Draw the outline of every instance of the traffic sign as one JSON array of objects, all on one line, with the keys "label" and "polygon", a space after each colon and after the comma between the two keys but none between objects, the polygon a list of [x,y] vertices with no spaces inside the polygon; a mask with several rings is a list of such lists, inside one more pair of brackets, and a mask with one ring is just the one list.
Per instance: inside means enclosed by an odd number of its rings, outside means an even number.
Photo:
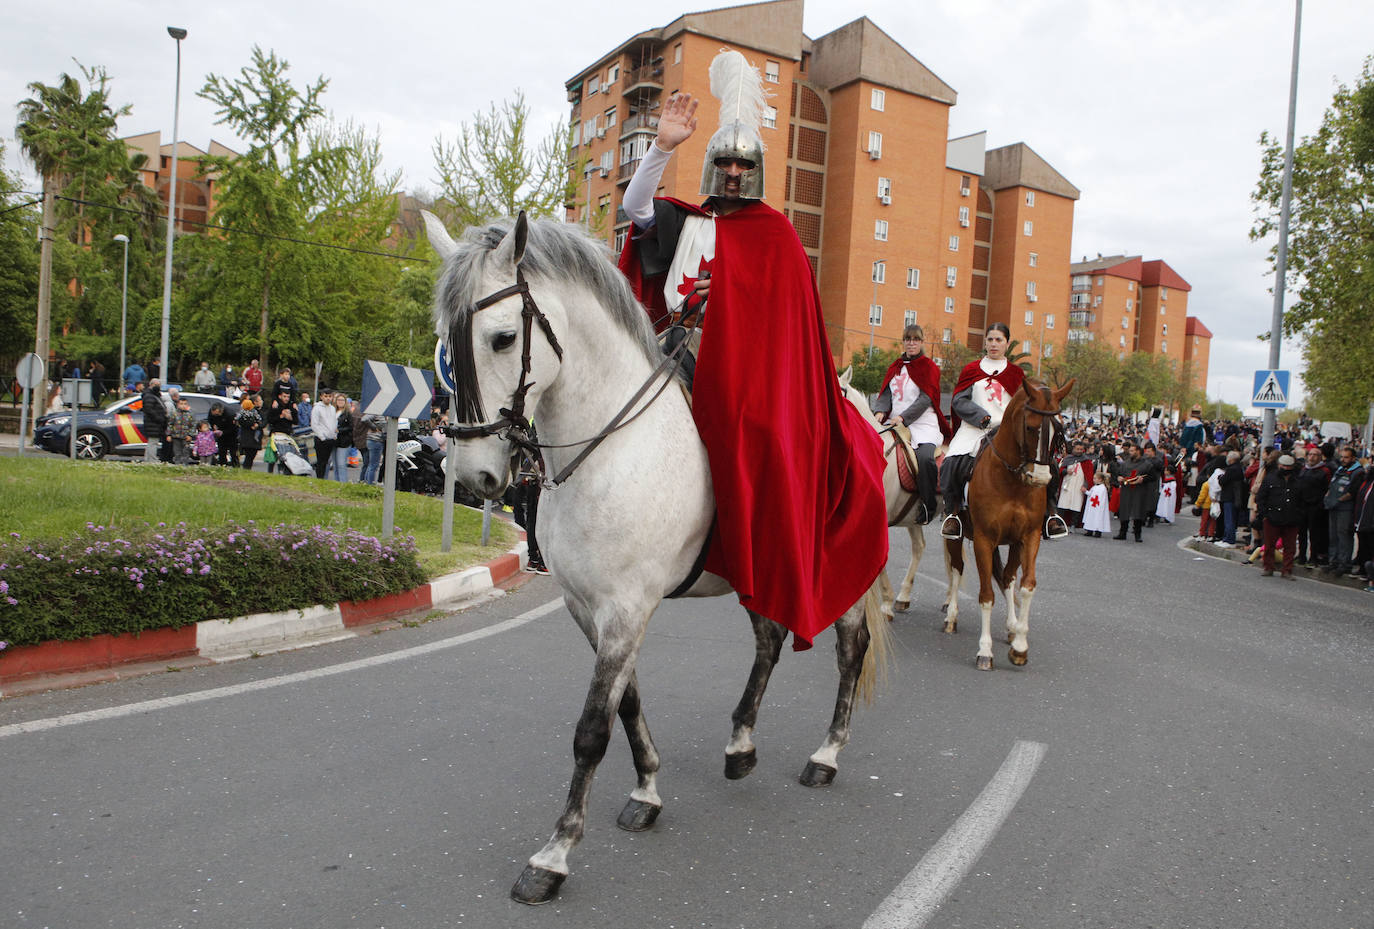
[{"label": "traffic sign", "polygon": [[366,415],[378,415],[396,418],[417,418],[428,411],[433,392],[434,375],[432,371],[375,361],[367,360],[365,364],[361,396],[361,414]]},{"label": "traffic sign", "polygon": [[456,394],[457,390],[456,381],[453,372],[453,360],[451,351],[443,340],[437,340],[435,350],[435,368],[439,381],[450,394]]},{"label": "traffic sign", "polygon": [[32,389],[41,385],[45,374],[45,366],[41,357],[37,354],[31,352],[23,357],[18,363],[16,369],[16,378],[22,389]]},{"label": "traffic sign", "polygon": [[1290,383],[1290,372],[1286,370],[1268,369],[1255,370],[1253,397],[1250,405],[1263,409],[1287,409]]}]

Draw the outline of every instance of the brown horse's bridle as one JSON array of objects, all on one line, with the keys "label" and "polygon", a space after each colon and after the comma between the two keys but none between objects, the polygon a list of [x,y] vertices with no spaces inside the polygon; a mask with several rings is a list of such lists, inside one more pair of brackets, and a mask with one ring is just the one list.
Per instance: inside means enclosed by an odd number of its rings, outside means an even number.
[{"label": "brown horse's bridle", "polygon": [[[997,448],[995,442],[990,444],[995,455],[1006,468],[1019,476],[1023,482],[1031,483],[1031,468],[1040,465],[1051,467],[1053,463],[1053,451],[1063,432],[1063,425],[1058,415],[1059,411],[1041,409],[1031,406],[1028,399],[1019,412],[1022,414],[1022,426],[1017,431],[1016,443],[1020,461],[1015,464],[1008,461]],[[1033,455],[1028,455],[1025,440],[1026,427],[1024,421],[1026,412],[1037,414],[1042,417],[1037,433],[1036,448]],[[1045,392],[1049,393],[1048,387],[1041,387]]]}]

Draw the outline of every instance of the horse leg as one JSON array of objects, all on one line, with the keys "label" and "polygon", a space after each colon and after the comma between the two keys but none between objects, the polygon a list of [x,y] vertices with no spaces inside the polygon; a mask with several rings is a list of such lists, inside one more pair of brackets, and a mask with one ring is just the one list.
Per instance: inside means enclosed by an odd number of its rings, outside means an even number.
[{"label": "horse leg", "polygon": [[597,767],[604,756],[610,737],[613,713],[618,709],[633,675],[635,658],[647,624],[648,612],[637,618],[621,613],[605,617],[605,621],[598,622],[597,651],[594,673],[574,738],[574,770],[564,811],[557,824],[553,835],[541,850],[532,856],[511,890],[511,897],[518,902],[534,905],[549,902],[555,895],[568,874],[567,856],[583,836],[591,784]]},{"label": "horse leg", "polygon": [[912,596],[912,591],[919,564],[923,556],[925,545],[923,527],[919,525],[911,525],[906,528],[910,538],[912,555],[910,565],[899,590],[894,605],[896,611],[903,612],[909,609]]},{"label": "horse leg", "polygon": [[975,664],[979,670],[993,671],[992,640],[990,630],[991,614],[994,598],[993,575],[994,561],[999,555],[994,544],[984,537],[976,536],[973,543],[976,567],[979,578],[979,602],[981,617],[981,630]]},{"label": "horse leg", "polygon": [[1024,666],[1028,661],[1028,639],[1030,607],[1036,587],[1035,561],[1038,554],[1040,540],[1038,532],[1034,538],[1028,541],[1023,548],[1021,563],[1021,584],[1019,600],[1019,614],[1009,650],[1009,659],[1013,665]]},{"label": "horse leg", "polygon": [[840,677],[835,707],[830,728],[821,747],[811,755],[799,779],[802,785],[810,787],[824,787],[832,784],[837,771],[837,755],[850,739],[850,724],[857,688],[865,654],[869,646],[870,634],[865,624],[864,605],[862,600],[835,622],[837,660]]},{"label": "horse leg", "polygon": [[1007,641],[1010,643],[1014,634],[1017,620],[1018,600],[1015,580],[1020,561],[1021,544],[1013,542],[1008,547],[1008,556],[1005,564],[1001,561],[1000,550],[995,549],[993,578],[1002,592],[1007,609],[1006,627]]},{"label": "horse leg", "polygon": [[725,777],[732,780],[744,778],[754,769],[757,759],[752,735],[761,702],[772,672],[779,658],[787,632],[786,628],[753,611],[747,611],[753,627],[756,653],[745,689],[732,716],[733,727],[731,740],[727,746],[725,760]]},{"label": "horse leg", "polygon": [[[638,784],[618,817],[617,825],[624,830],[634,832],[646,830],[652,826],[661,811],[662,803],[656,788],[656,779],[660,764],[660,759],[643,715],[636,674],[632,673],[620,702],[618,713],[623,724],[637,774]],[[597,647],[597,631],[589,610],[581,603],[565,596],[565,604],[595,651]]]},{"label": "horse leg", "polygon": [[946,634],[957,634],[958,596],[965,565],[964,561],[962,540],[945,540],[944,547],[948,586],[945,602],[941,608],[946,614],[943,630]]}]

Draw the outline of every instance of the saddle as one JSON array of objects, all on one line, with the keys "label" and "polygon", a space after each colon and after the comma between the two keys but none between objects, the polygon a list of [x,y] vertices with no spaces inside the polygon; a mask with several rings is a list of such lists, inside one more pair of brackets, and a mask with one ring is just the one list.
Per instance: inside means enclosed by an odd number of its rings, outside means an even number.
[{"label": "saddle", "polygon": [[894,440],[892,452],[896,463],[899,482],[902,490],[910,494],[917,492],[916,474],[918,467],[915,453],[910,444],[910,433],[905,427],[898,425],[892,432]]}]

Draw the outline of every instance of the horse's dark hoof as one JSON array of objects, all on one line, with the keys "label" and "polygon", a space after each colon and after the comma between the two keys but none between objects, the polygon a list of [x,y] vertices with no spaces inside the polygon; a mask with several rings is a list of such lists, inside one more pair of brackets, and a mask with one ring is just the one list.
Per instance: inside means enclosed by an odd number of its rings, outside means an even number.
[{"label": "horse's dark hoof", "polygon": [[627,832],[644,832],[653,826],[661,810],[661,805],[653,805],[631,798],[622,810],[617,820],[617,826]]},{"label": "horse's dark hoof", "polygon": [[1012,665],[1017,666],[1023,666],[1027,664],[1028,660],[1028,652],[1023,651],[1019,652],[1013,648],[1009,649],[1008,656]]},{"label": "horse's dark hoof", "polygon": [[804,786],[816,788],[830,786],[833,782],[838,769],[828,765],[820,764],[809,760],[798,781]]},{"label": "horse's dark hoof", "polygon": [[993,671],[993,660],[991,656],[980,656],[982,655],[976,657],[975,662],[977,669],[983,671]]},{"label": "horse's dark hoof", "polygon": [[957,620],[947,620],[943,625],[943,631],[947,634],[957,634]]},{"label": "horse's dark hoof", "polygon": [[910,607],[910,601],[904,601],[898,600],[894,602],[894,610],[897,612],[907,612]]},{"label": "horse's dark hoof", "polygon": [[518,902],[529,905],[540,905],[551,901],[557,894],[567,875],[531,865],[527,865],[510,892],[511,898]]},{"label": "horse's dark hoof", "polygon": [[751,749],[746,752],[733,754],[727,753],[725,757],[725,767],[724,774],[727,779],[736,780],[744,778],[753,771],[757,763],[756,749]]}]

